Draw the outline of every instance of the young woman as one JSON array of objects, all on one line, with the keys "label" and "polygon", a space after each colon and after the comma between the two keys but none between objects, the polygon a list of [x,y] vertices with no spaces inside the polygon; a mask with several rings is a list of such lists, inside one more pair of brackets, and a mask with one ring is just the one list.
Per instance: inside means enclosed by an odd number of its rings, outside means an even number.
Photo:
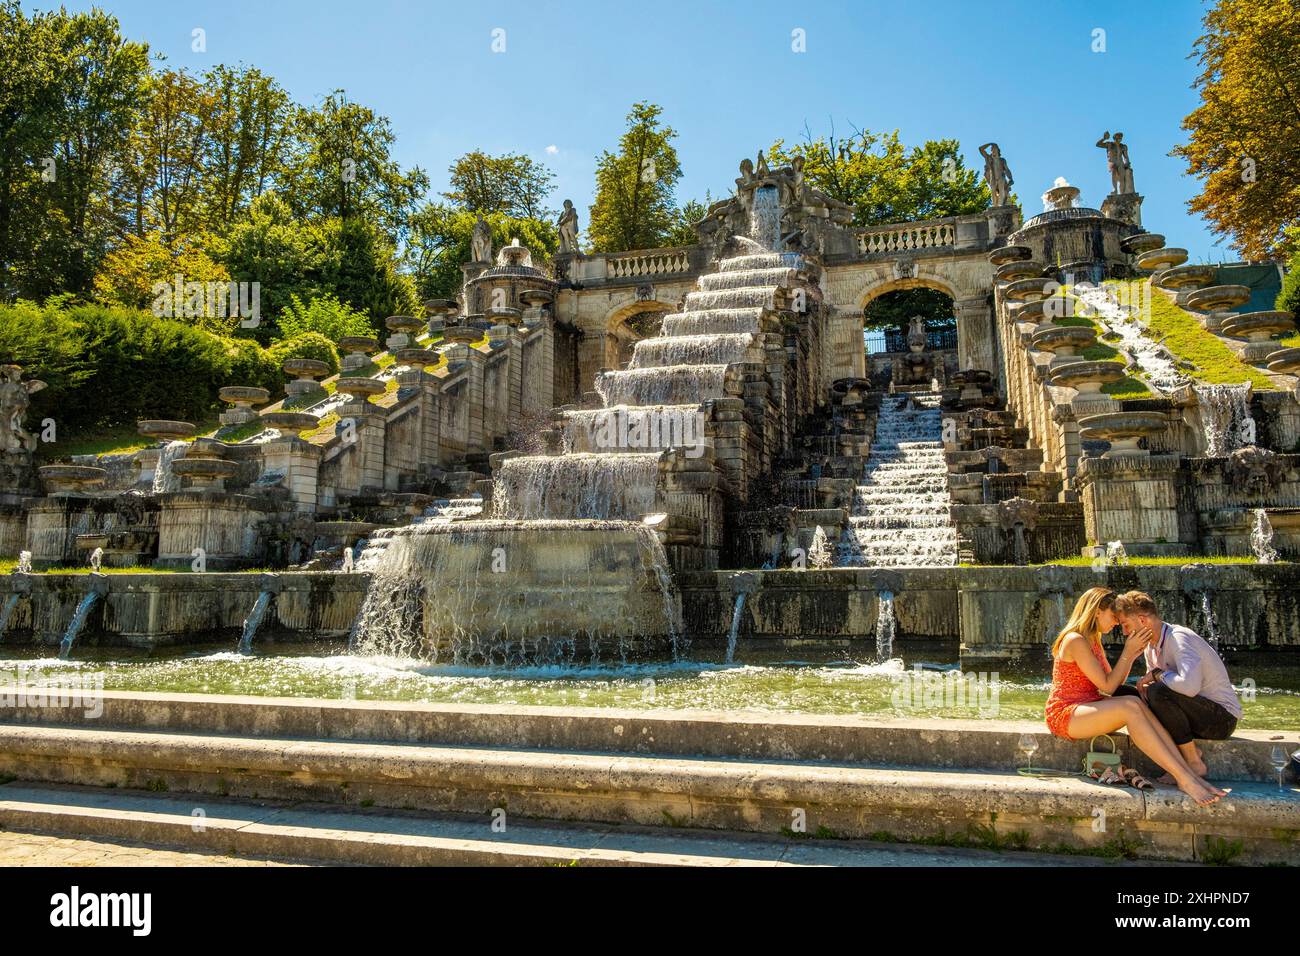
[{"label": "young woman", "polygon": [[1053,666],[1052,685],[1046,707],[1046,719],[1049,730],[1058,737],[1075,740],[1084,739],[1126,728],[1135,745],[1171,774],[1180,789],[1203,807],[1226,795],[1196,775],[1183,758],[1166,730],[1154,717],[1141,697],[1127,692],[1124,684],[1135,662],[1153,636],[1148,628],[1136,631],[1128,637],[1115,668],[1111,669],[1102,646],[1102,636],[1114,629],[1118,621],[1113,609],[1117,595],[1106,588],[1092,588],[1080,597],[1069,620],[1052,645]]}]

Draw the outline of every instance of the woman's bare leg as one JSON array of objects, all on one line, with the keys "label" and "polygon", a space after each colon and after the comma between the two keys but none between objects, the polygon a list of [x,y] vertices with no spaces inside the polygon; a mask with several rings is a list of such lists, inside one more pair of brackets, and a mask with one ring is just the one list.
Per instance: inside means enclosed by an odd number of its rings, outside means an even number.
[{"label": "woman's bare leg", "polygon": [[1159,766],[1171,773],[1179,787],[1200,805],[1207,805],[1219,799],[1221,794],[1198,777],[1185,762],[1167,734],[1162,738],[1153,725],[1157,723],[1140,698],[1126,696],[1107,699],[1089,704],[1080,704],[1074,710],[1067,728],[1072,738],[1087,738],[1126,727],[1135,745],[1154,760]]}]

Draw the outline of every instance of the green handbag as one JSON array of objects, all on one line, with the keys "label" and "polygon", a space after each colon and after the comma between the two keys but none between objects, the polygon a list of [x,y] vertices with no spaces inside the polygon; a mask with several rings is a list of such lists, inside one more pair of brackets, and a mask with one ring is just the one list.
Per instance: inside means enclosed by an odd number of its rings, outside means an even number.
[{"label": "green handbag", "polygon": [[[1121,759],[1114,741],[1107,733],[1093,737],[1089,744],[1089,749],[1083,759],[1083,773],[1095,779],[1100,777],[1108,768],[1118,774],[1121,763]],[[1098,737],[1105,737],[1111,744],[1112,749],[1109,753],[1095,750],[1094,745]]]}]

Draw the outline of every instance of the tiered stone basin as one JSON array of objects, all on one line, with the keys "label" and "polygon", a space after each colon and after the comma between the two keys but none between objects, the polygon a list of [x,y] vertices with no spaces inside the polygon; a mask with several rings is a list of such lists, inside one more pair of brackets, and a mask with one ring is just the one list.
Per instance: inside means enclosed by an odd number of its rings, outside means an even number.
[{"label": "tiered stone basin", "polygon": [[336,393],[348,396],[353,401],[366,403],[370,397],[382,394],[386,391],[386,385],[383,381],[366,377],[345,377],[337,380]]},{"label": "tiered stone basin", "polygon": [[172,473],[179,477],[191,479],[191,491],[221,491],[224,487],[224,480],[232,477],[239,472],[239,464],[225,459],[227,447],[224,443],[208,438],[198,438],[190,445],[185,456],[174,461],[171,466]]},{"label": "tiered stone basin", "polygon": [[268,427],[281,432],[299,436],[304,432],[314,429],[320,425],[319,420],[311,414],[300,412],[278,411],[262,412],[260,416],[263,423]]},{"label": "tiered stone basin", "polygon": [[1048,323],[1035,331],[1030,338],[1031,347],[1037,350],[1052,352],[1059,358],[1070,357],[1096,343],[1096,335],[1092,328],[1084,326],[1056,325]]},{"label": "tiered stone basin", "polygon": [[1030,260],[1017,260],[998,267],[995,272],[995,281],[1000,282],[1013,282],[1023,279],[1041,277],[1043,273],[1043,264]]},{"label": "tiered stone basin", "polygon": [[1038,300],[1052,294],[1059,289],[1060,285],[1055,279],[1044,277],[1036,277],[1017,280],[1006,285],[1003,289],[1003,295],[1006,300],[1017,302],[1026,302]]},{"label": "tiered stone basin", "polygon": [[1270,354],[1267,358],[1267,366],[1269,371],[1281,374],[1300,374],[1300,348],[1293,347],[1278,350]]},{"label": "tiered stone basin", "polygon": [[432,299],[424,303],[425,310],[428,315],[426,324],[430,333],[442,332],[451,318],[459,312],[459,305],[454,299]]},{"label": "tiered stone basin", "polygon": [[1139,440],[1160,434],[1168,427],[1167,419],[1161,414],[1150,412],[1121,411],[1090,416],[1080,419],[1080,436],[1086,440],[1103,440],[1111,442],[1111,448],[1101,457],[1108,458],[1145,456],[1149,453],[1138,446]]},{"label": "tiered stone basin", "polygon": [[191,423],[167,420],[144,420],[137,423],[138,433],[143,436],[164,442],[187,440],[195,436],[197,430],[195,425]]},{"label": "tiered stone basin", "polygon": [[1071,295],[1054,295],[1047,298],[1026,302],[1012,314],[1016,322],[1031,322],[1037,324],[1047,323],[1057,319],[1073,317],[1077,312],[1077,300]]},{"label": "tiered stone basin", "polygon": [[1073,388],[1083,395],[1098,394],[1104,385],[1122,380],[1126,374],[1126,368],[1117,362],[1105,361],[1082,361],[1064,364],[1054,369],[1050,374],[1048,380],[1051,386]]},{"label": "tiered stone basin", "polygon": [[40,466],[38,472],[50,495],[59,496],[85,492],[103,483],[107,476],[106,469],[93,466],[62,464]]},{"label": "tiered stone basin", "polygon": [[500,324],[516,326],[522,323],[522,313],[519,309],[507,307],[488,309],[484,315],[485,319],[494,324]]},{"label": "tiered stone basin", "polygon": [[444,338],[447,342],[467,345],[477,342],[483,338],[484,334],[483,330],[467,325],[459,325],[446,328]]},{"label": "tiered stone basin", "polygon": [[434,350],[419,348],[403,348],[394,353],[394,358],[397,364],[421,369],[437,365],[440,359],[439,353]]},{"label": "tiered stone basin", "polygon": [[1221,326],[1221,333],[1236,338],[1245,338],[1253,342],[1263,341],[1277,334],[1295,330],[1295,322],[1290,312],[1280,311],[1261,311],[1236,315],[1225,320]]},{"label": "tiered stone basin", "polygon": [[1165,248],[1165,237],[1159,234],[1151,233],[1139,233],[1139,234],[1127,237],[1120,242],[1120,247],[1123,252],[1132,255],[1139,255]]},{"label": "tiered stone basin", "polygon": [[1210,265],[1192,265],[1164,269],[1152,277],[1152,284],[1159,288],[1171,290],[1195,289],[1207,286],[1217,277],[1217,267]]},{"label": "tiered stone basin", "polygon": [[1165,247],[1138,254],[1135,265],[1140,269],[1146,271],[1153,271],[1180,266],[1188,260],[1188,253],[1186,249],[1173,247]]},{"label": "tiered stone basin", "polygon": [[1034,251],[1028,246],[1022,245],[1008,245],[992,250],[988,255],[988,261],[995,266],[1001,266],[1012,262],[1031,259]]},{"label": "tiered stone basin", "polygon": [[384,323],[388,329],[395,333],[405,333],[411,335],[418,333],[424,327],[424,321],[411,316],[395,315],[387,318]]},{"label": "tiered stone basin", "polygon": [[306,358],[293,358],[285,361],[282,367],[285,372],[296,377],[294,381],[289,382],[286,386],[286,393],[291,396],[299,396],[323,390],[321,385],[315,380],[329,374],[330,368],[328,364],[321,360]]},{"label": "tiered stone basin", "polygon": [[256,418],[254,406],[264,404],[269,400],[270,394],[267,389],[250,386],[227,386],[219,390],[219,399],[232,406],[232,410],[221,417],[223,424],[241,424]]},{"label": "tiered stone basin", "polygon": [[548,304],[554,301],[554,296],[550,291],[542,289],[526,289],[520,295],[520,300],[530,307],[534,307]]},{"label": "tiered stone basin", "polygon": [[340,339],[338,343],[339,348],[345,353],[341,364],[344,369],[354,369],[366,365],[368,361],[368,356],[379,351],[380,347],[379,343],[375,338],[367,336],[345,336]]},{"label": "tiered stone basin", "polygon": [[1251,291],[1248,287],[1240,285],[1215,285],[1196,290],[1188,294],[1184,304],[1188,308],[1195,311],[1210,312],[1226,311],[1248,302],[1251,296]]}]

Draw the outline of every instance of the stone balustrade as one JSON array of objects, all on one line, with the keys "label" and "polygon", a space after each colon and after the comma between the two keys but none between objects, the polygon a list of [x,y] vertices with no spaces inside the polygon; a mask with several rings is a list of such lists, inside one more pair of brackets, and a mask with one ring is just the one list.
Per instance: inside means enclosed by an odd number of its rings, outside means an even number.
[{"label": "stone balustrade", "polygon": [[890,254],[913,251],[951,249],[956,245],[957,233],[957,219],[949,219],[876,227],[860,231],[856,235],[858,252],[863,255]]},{"label": "stone balustrade", "polygon": [[608,278],[615,279],[650,277],[679,274],[692,271],[691,259],[686,248],[675,248],[636,253],[632,254],[607,257]]}]

